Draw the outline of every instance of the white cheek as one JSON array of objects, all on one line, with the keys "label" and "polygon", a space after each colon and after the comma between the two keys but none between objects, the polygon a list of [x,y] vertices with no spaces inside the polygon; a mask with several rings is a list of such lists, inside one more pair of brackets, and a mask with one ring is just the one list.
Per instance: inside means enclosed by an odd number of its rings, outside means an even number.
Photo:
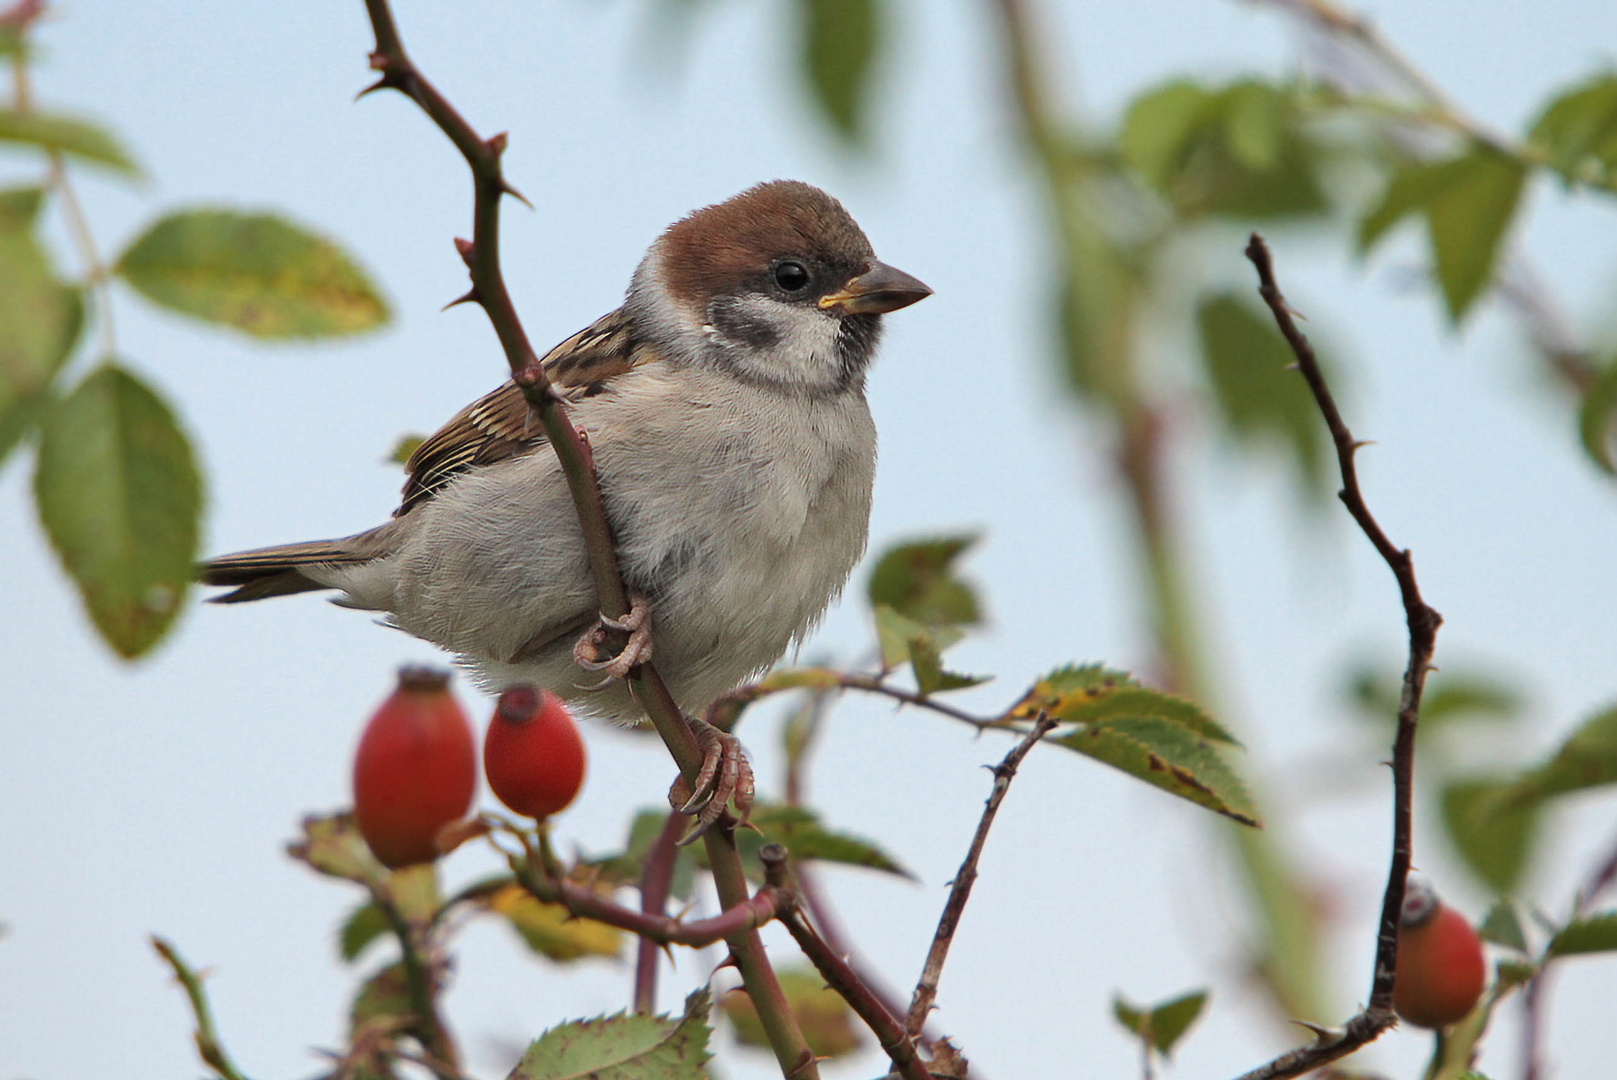
[{"label": "white cheek", "polygon": [[837,351],[838,319],[814,308],[785,303],[762,295],[744,298],[738,305],[749,319],[768,326],[778,338],[773,346],[763,350],[744,342],[726,340],[719,331],[708,328],[715,340],[724,342],[732,359],[743,367],[774,380],[810,386],[826,386],[834,384],[843,378],[842,365]]}]

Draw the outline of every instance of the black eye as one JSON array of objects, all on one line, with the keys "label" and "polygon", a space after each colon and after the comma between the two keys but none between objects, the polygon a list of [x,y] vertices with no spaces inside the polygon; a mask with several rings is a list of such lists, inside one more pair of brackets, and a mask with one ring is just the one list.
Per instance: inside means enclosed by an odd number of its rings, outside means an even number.
[{"label": "black eye", "polygon": [[806,287],[809,281],[809,274],[805,267],[796,261],[783,261],[775,266],[773,273],[775,283],[783,290],[787,292],[797,292]]}]

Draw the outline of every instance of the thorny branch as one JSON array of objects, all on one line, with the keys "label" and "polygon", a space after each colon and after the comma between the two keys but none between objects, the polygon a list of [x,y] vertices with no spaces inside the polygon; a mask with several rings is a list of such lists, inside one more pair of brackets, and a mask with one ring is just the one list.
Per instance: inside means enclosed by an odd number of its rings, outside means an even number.
[{"label": "thorny branch", "polygon": [[868,1026],[892,1062],[896,1072],[907,1080],[930,1080],[931,1075],[917,1054],[916,1039],[842,956],[824,940],[804,915],[798,903],[799,895],[789,884],[787,850],[780,844],[765,844],[758,853],[766,874],[766,887],[783,890],[790,899],[777,913],[777,917],[829,985]]},{"label": "thorny branch", "polygon": [[960,919],[977,876],[977,866],[990,828],[1020,764],[1027,754],[1059,721],[1042,713],[1034,726],[993,770],[995,781],[967,854],[954,880],[912,999],[905,1029],[914,1037],[922,1030],[936,997],[939,980]]},{"label": "thorny branch", "polygon": [[[503,277],[499,255],[499,207],[505,194],[518,195],[504,178],[500,160],[508,140],[503,133],[485,140],[416,67],[403,47],[388,0],[364,0],[376,41],[369,63],[381,76],[370,89],[396,89],[415,101],[464,156],[474,176],[473,240],[456,242],[470,273],[473,288],[461,299],[482,305],[501,343],[515,380],[539,418],[566,477],[585,537],[603,616],[621,618],[631,610],[588,444],[571,423],[524,331]],[[755,929],[737,932],[728,942],[784,1075],[796,1080],[817,1080],[818,1068],[787,1003]],[[702,752],[689,725],[653,665],[647,663],[630,672],[628,683],[688,782],[694,783],[702,763]],[[704,834],[720,903],[727,908],[746,903],[751,894],[730,829],[720,827]]]},{"label": "thorny branch", "polygon": [[1392,763],[1394,793],[1392,854],[1378,927],[1376,956],[1368,1005],[1339,1029],[1321,1029],[1314,1044],[1294,1050],[1242,1076],[1239,1080],[1275,1080],[1297,1076],[1336,1060],[1378,1037],[1395,1022],[1393,999],[1398,920],[1411,858],[1411,817],[1414,745],[1421,699],[1442,617],[1421,598],[1410,551],[1394,546],[1364,502],[1355,467],[1355,455],[1360,446],[1341,417],[1312,348],[1293,320],[1293,313],[1276,283],[1270,251],[1260,235],[1253,233],[1245,252],[1259,276],[1259,291],[1297,359],[1296,366],[1305,379],[1327,424],[1337,455],[1343,485],[1338,496],[1392,572],[1399,587],[1408,627],[1409,651],[1400,700]]}]

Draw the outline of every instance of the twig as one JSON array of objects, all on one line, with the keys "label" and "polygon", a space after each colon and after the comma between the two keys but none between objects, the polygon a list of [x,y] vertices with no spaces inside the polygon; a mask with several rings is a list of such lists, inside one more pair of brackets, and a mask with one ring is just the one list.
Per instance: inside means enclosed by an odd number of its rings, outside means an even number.
[{"label": "twig", "polygon": [[[1523,990],[1523,1024],[1521,1038],[1522,1080],[1539,1080],[1545,1073],[1541,1058],[1542,1028],[1545,999],[1548,993],[1550,971],[1556,966],[1547,958]],[[1617,880],[1617,843],[1613,843],[1574,898],[1572,917],[1582,918],[1603,892]]]},{"label": "twig", "polygon": [[916,1052],[916,1041],[896,1016],[849,964],[811,925],[795,902],[797,895],[787,880],[788,854],[784,845],[770,843],[760,848],[759,857],[765,869],[767,887],[783,890],[792,900],[781,909],[777,917],[828,984],[868,1026],[893,1063],[895,1071],[906,1080],[930,1080],[930,1074]]},{"label": "twig", "polygon": [[634,934],[657,945],[680,944],[700,949],[745,930],[753,930],[775,918],[783,897],[766,887],[737,904],[729,905],[717,916],[688,922],[659,913],[641,912],[617,903],[593,889],[566,878],[549,869],[531,840],[525,836],[523,853],[504,851],[516,881],[538,900],[562,906],[573,916],[593,920]]},{"label": "twig", "polygon": [[384,888],[371,888],[372,900],[391,928],[400,945],[401,963],[414,1019],[409,1028],[423,1048],[427,1060],[436,1063],[431,1071],[442,1080],[456,1080],[460,1076],[458,1051],[437,1007],[438,979],[431,960],[418,945],[416,929]]},{"label": "twig", "polygon": [[906,1023],[906,1031],[914,1037],[922,1030],[936,997],[939,980],[960,919],[977,876],[977,866],[990,828],[1020,764],[1031,748],[1058,724],[1054,718],[1042,713],[1033,727],[993,770],[995,781],[967,854],[954,880],[912,999]]},{"label": "twig", "polygon": [[1415,736],[1424,685],[1431,663],[1442,617],[1421,598],[1410,551],[1398,549],[1387,537],[1364,502],[1353,459],[1360,446],[1341,417],[1309,342],[1296,326],[1289,307],[1275,280],[1271,253],[1262,238],[1254,232],[1245,253],[1260,277],[1259,293],[1270,308],[1327,425],[1335,447],[1343,485],[1338,496],[1393,573],[1401,595],[1409,637],[1409,654],[1402,687],[1392,761],[1394,795],[1392,852],[1378,928],[1376,956],[1368,1004],[1341,1029],[1321,1035],[1314,1044],[1289,1052],[1243,1075],[1240,1080],[1273,1080],[1300,1075],[1340,1058],[1379,1036],[1396,1021],[1392,1006],[1399,916],[1411,857],[1411,811]]},{"label": "twig", "polygon": [[[640,884],[641,912],[649,916],[663,917],[678,853],[678,842],[685,826],[684,816],[671,810],[647,855]],[[634,1011],[648,1014],[655,1011],[656,991],[660,954],[656,943],[647,937],[641,937],[637,952],[633,1004]]]},{"label": "twig", "polygon": [[[500,162],[507,140],[503,133],[484,140],[408,59],[387,0],[364,0],[376,41],[369,63],[381,76],[370,89],[394,88],[414,100],[462,153],[474,176],[474,239],[456,244],[470,272],[473,286],[463,299],[481,304],[500,340],[514,379],[540,420],[568,483],[584,535],[602,615],[620,619],[630,608],[589,447],[571,423],[527,337],[504,282],[499,256],[499,207],[504,194],[518,195],[504,178]],[[738,932],[728,943],[784,1074],[794,1080],[818,1080],[818,1067],[786,1002],[755,929]],[[694,782],[704,757],[694,733],[654,667],[646,662],[630,673],[628,684],[688,782]],[[722,826],[703,835],[720,901],[727,908],[746,903],[751,895],[731,833]]]},{"label": "twig", "polygon": [[209,1004],[199,977],[184,961],[170,942],[154,935],[150,939],[152,946],[173,971],[185,992],[190,1003],[196,1025],[195,1040],[199,1055],[203,1061],[225,1080],[247,1080],[232,1062],[218,1038]]}]

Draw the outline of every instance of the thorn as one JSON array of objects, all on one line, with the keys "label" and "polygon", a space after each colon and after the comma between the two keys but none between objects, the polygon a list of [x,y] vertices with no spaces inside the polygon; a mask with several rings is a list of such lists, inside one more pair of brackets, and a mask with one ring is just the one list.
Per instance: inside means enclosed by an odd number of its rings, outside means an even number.
[{"label": "thorn", "polygon": [[475,246],[472,241],[462,238],[457,237],[454,241],[456,249],[465,263],[470,266],[475,258]]},{"label": "thorn", "polygon": [[715,973],[727,967],[733,967],[739,970],[739,964],[733,951],[729,951],[726,955],[725,959],[714,968]]},{"label": "thorn", "polygon": [[502,177],[500,178],[500,186],[503,193],[513,197],[529,208],[531,211],[535,209],[532,203],[517,189]]},{"label": "thorn", "polygon": [[389,88],[390,84],[385,76],[364,88],[355,95],[354,101],[358,101],[374,92]]},{"label": "thorn", "polygon": [[1315,1035],[1314,1046],[1322,1046],[1334,1043],[1346,1037],[1346,1029],[1330,1027],[1303,1020],[1292,1020],[1291,1023],[1309,1030]]},{"label": "thorn", "polygon": [[503,154],[508,144],[508,132],[499,132],[486,140],[486,144],[490,151],[497,157]]},{"label": "thorn", "polygon": [[480,298],[477,293],[475,287],[464,294],[452,300],[443,306],[440,310],[446,311],[453,307],[466,303],[480,302]]},{"label": "thorn", "polygon": [[1350,445],[1351,451],[1355,453],[1360,449],[1371,446],[1376,445],[1375,440],[1355,440]]}]

